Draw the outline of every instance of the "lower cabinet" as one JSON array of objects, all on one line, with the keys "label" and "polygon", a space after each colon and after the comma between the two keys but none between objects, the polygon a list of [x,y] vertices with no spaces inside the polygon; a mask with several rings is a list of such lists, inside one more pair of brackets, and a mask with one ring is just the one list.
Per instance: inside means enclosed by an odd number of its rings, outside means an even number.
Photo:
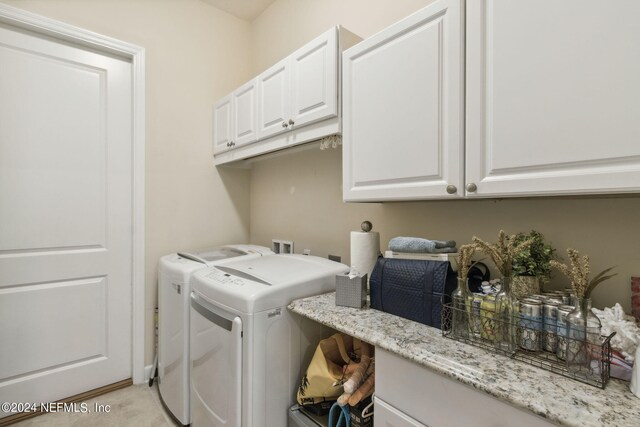
[{"label": "lower cabinet", "polygon": [[374,417],[375,427],[425,427],[425,425],[417,421],[393,407],[379,398],[375,398]]},{"label": "lower cabinet", "polygon": [[523,409],[519,409],[455,380],[445,377],[415,363],[377,347],[376,352],[376,372],[375,423],[376,427],[424,426],[435,427],[451,426],[498,427],[541,427],[554,425],[547,420]]}]

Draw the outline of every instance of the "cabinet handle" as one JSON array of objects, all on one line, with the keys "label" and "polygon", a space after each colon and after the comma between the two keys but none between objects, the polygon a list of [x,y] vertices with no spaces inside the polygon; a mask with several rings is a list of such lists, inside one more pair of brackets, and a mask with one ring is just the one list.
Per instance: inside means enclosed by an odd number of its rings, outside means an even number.
[{"label": "cabinet handle", "polygon": [[226,143],[226,146],[229,147],[230,147],[230,142]]},{"label": "cabinet handle", "polygon": [[450,194],[455,194],[457,191],[457,187],[453,185],[448,185],[446,188],[447,193]]},{"label": "cabinet handle", "polygon": [[288,124],[292,126],[296,123],[291,119],[290,118]]},{"label": "cabinet handle", "polygon": [[231,147],[235,146],[235,142],[231,141],[230,145],[231,143]]},{"label": "cabinet handle", "polygon": [[477,187],[475,183],[470,183],[466,185],[466,190],[469,192],[475,192],[477,191]]},{"label": "cabinet handle", "polygon": [[283,121],[282,123],[282,127],[285,128],[289,127],[288,126],[288,125],[287,123]]}]

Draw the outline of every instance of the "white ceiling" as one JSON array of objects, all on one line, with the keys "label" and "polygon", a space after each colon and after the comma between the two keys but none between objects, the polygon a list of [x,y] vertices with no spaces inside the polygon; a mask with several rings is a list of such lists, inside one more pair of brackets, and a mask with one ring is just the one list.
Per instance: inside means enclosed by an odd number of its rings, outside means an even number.
[{"label": "white ceiling", "polygon": [[251,21],[261,14],[268,6],[272,4],[275,0],[201,0],[204,2],[229,13],[239,18],[246,20]]}]

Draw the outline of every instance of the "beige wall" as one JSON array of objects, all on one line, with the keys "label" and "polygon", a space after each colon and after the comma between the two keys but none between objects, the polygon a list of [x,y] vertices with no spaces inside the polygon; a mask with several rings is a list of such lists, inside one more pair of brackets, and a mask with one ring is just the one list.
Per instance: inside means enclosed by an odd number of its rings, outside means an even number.
[{"label": "beige wall", "polygon": [[370,36],[398,20],[433,2],[434,0],[282,0],[276,0],[273,4],[252,22],[253,62],[253,72],[257,74],[333,26],[340,25],[363,38]]},{"label": "beige wall", "polygon": [[157,301],[156,270],[158,257],[182,249],[190,249],[231,242],[244,242],[248,241],[249,175],[244,171],[218,170],[213,166],[211,145],[212,103],[251,77],[250,62],[250,24],[196,0],[2,0],[8,4],[144,47],[146,51],[147,123],[146,158],[146,252],[145,353],[147,365],[153,361],[153,311]]},{"label": "beige wall", "polygon": [[[385,248],[390,238],[400,235],[417,236],[436,239],[453,239],[461,243],[469,242],[473,234],[487,240],[495,240],[499,229],[503,228],[510,233],[535,229],[545,234],[563,255],[566,247],[573,247],[592,257],[592,272],[617,264],[618,276],[602,285],[593,293],[594,305],[602,307],[621,302],[626,311],[630,310],[630,275],[640,275],[640,198],[554,198],[354,204],[342,203],[341,151],[316,149],[262,161],[255,164],[251,176],[251,239],[254,243],[268,245],[272,238],[293,239],[297,253],[309,248],[316,255],[325,256],[330,253],[341,255],[344,262],[349,262],[349,231],[358,230],[362,220],[369,219],[381,234],[381,245]],[[332,25],[339,24],[365,38],[429,2],[425,1],[402,1],[278,0],[253,23],[254,71],[259,72]],[[554,288],[567,286],[567,280],[559,276],[555,279]]]}]

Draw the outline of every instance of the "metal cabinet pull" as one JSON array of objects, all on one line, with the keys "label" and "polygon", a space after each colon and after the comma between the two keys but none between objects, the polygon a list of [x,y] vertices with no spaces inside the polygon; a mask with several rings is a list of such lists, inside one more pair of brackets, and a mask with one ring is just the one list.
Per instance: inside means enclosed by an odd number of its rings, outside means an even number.
[{"label": "metal cabinet pull", "polygon": [[288,126],[288,125],[287,123],[283,121],[282,123],[282,127],[285,128],[289,127]]},{"label": "metal cabinet pull", "polygon": [[469,192],[475,192],[477,191],[477,187],[475,183],[470,183],[466,185],[466,190]]},{"label": "metal cabinet pull", "polygon": [[457,187],[453,185],[448,185],[446,188],[447,193],[450,194],[455,194],[457,191]]}]

